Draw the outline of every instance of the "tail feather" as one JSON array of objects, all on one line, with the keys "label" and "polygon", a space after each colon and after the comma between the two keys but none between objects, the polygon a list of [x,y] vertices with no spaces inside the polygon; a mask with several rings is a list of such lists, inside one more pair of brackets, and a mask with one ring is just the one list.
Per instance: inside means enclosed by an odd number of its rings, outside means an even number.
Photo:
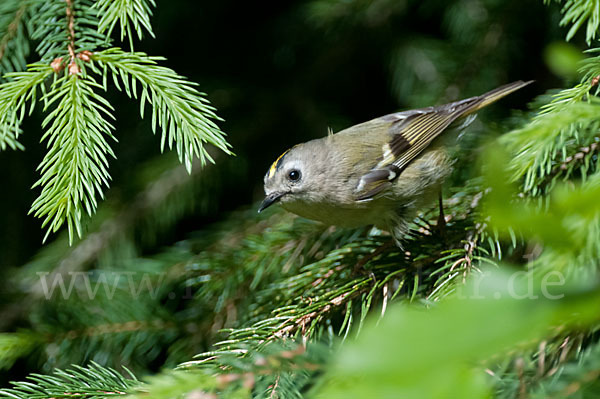
[{"label": "tail feather", "polygon": [[474,98],[474,99],[478,99],[461,115],[465,116],[475,112],[500,99],[534,82],[533,80],[527,81],[520,81],[522,80],[501,86],[495,89]]}]

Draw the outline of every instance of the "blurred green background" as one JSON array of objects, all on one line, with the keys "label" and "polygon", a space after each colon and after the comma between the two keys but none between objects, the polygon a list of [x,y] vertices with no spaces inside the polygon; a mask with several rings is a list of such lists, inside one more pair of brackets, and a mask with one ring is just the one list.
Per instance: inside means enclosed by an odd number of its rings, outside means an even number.
[{"label": "blurred green background", "polygon": [[[163,215],[168,221],[149,228],[145,224],[132,230],[132,247],[123,251],[136,256],[154,254],[220,220],[232,210],[251,207],[262,197],[262,178],[269,165],[281,153],[294,144],[325,135],[329,127],[336,131],[360,122],[399,110],[443,103],[478,94],[514,80],[536,79],[536,84],[483,111],[481,117],[489,125],[502,118],[510,126],[511,109],[524,109],[536,94],[575,82],[575,65],[585,44],[579,35],[570,44],[562,43],[566,30],[558,27],[560,18],[558,5],[546,6],[539,0],[331,0],[274,2],[266,6],[246,1],[159,1],[152,20],[156,38],[134,43],[136,50],[167,57],[165,64],[193,81],[204,91],[224,121],[220,124],[237,156],[231,159],[217,153],[216,164],[199,173],[205,180],[190,179],[192,199],[179,211]],[[24,122],[22,139],[26,152],[5,151],[0,156],[1,183],[0,214],[0,277],[2,292],[10,293],[8,275],[34,258],[40,249],[44,233],[38,220],[26,214],[38,192],[29,188],[39,178],[35,170],[46,149],[39,144],[42,115],[38,113]],[[160,156],[159,138],[151,134],[150,121],[139,119],[138,104],[113,90],[107,95],[116,110],[116,136],[120,142],[111,144],[118,158],[111,161],[110,170],[113,180],[97,216],[90,223],[90,230],[119,213],[144,209],[147,198],[138,195],[176,165],[172,154]],[[1,307],[0,314],[5,329],[17,331],[25,318],[10,307]],[[2,378],[15,379],[32,370],[20,363]],[[49,243],[65,239],[60,234],[49,238]],[[68,248],[59,243],[54,246],[56,251]]]}]

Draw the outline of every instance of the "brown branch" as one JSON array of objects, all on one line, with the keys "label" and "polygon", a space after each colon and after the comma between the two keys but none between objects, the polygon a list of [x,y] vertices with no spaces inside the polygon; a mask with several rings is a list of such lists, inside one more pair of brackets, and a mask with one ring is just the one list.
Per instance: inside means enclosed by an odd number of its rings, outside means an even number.
[{"label": "brown branch", "polygon": [[[280,324],[277,328],[277,330],[268,337],[269,340],[277,338],[282,338],[290,336],[295,332],[299,330],[301,331],[303,337],[306,337],[306,328],[313,320],[317,320],[334,309],[338,308],[348,302],[348,300],[353,299],[361,294],[362,290],[356,290],[353,292],[345,292],[328,301],[326,305],[319,309],[300,316],[291,316]],[[356,281],[355,287],[371,280]],[[312,301],[312,298],[307,298],[311,301]]]},{"label": "brown branch", "polygon": [[73,0],[64,0],[67,4],[66,13],[67,17],[68,29],[69,30],[68,35],[69,43],[68,47],[70,56],[72,61],[74,61],[75,55],[75,38],[74,23]]},{"label": "brown branch", "polygon": [[277,377],[275,383],[269,388],[271,388],[271,392],[269,396],[269,398],[273,399],[278,398],[277,390],[279,386],[280,380],[281,375],[277,375]]},{"label": "brown branch", "polygon": [[571,349],[570,341],[570,337],[568,336],[567,336],[562,343],[559,348],[561,351],[556,365],[549,370],[546,375],[547,377],[551,377],[552,376],[558,371],[559,371],[561,365],[566,361],[567,357],[568,356]]},{"label": "brown branch", "polygon": [[[152,321],[138,321],[134,320],[121,323],[102,324],[88,327],[81,330],[70,330],[63,334],[58,335],[60,338],[71,340],[87,337],[93,337],[108,334],[115,334],[127,332],[132,332],[152,330],[157,330],[161,331],[165,330],[169,330],[177,328],[175,324],[157,319]],[[54,337],[50,336],[46,339],[51,341]]]},{"label": "brown branch", "polygon": [[74,27],[75,21],[74,11],[73,0],[65,0],[66,4],[66,11],[68,31],[68,41],[69,39],[68,49],[70,57],[69,68],[69,74],[74,75],[78,75],[80,72],[80,67],[76,64],[75,41],[75,31]]}]

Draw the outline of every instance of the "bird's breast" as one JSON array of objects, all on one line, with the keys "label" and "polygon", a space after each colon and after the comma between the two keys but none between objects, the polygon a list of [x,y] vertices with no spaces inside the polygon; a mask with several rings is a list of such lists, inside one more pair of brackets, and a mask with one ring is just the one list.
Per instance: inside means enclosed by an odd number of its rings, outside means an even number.
[{"label": "bird's breast", "polygon": [[380,206],[376,203],[367,204],[354,202],[346,204],[316,203],[291,202],[287,203],[282,203],[282,207],[288,211],[309,219],[319,221],[328,225],[334,225],[342,227],[358,227],[368,225],[385,225],[385,223],[392,216],[388,214],[391,208]]}]

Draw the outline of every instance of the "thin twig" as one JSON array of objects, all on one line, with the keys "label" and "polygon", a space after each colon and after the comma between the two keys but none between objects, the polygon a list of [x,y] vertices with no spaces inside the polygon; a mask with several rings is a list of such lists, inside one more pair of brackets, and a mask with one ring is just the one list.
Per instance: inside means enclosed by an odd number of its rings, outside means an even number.
[{"label": "thin twig", "polygon": [[68,32],[68,49],[70,57],[69,68],[69,74],[73,75],[77,75],[80,73],[80,69],[75,60],[76,56],[75,47],[75,19],[73,7],[73,0],[65,0],[66,4],[67,4],[66,9],[67,22]]},{"label": "thin twig", "polygon": [[519,385],[519,389],[518,398],[521,399],[525,399],[527,396],[527,389],[525,380],[524,375],[524,359],[520,357],[516,359],[516,366],[518,375]]},{"label": "thin twig", "polygon": [[270,398],[274,399],[279,397],[276,391],[278,389],[280,380],[280,375],[278,374],[275,382],[273,386],[272,387],[269,397]]},{"label": "thin twig", "polygon": [[538,378],[542,378],[544,374],[545,370],[545,365],[546,347],[547,343],[545,340],[540,343],[539,347],[538,364],[538,369],[537,376]]},{"label": "thin twig", "polygon": [[[589,145],[584,147],[579,148],[579,151],[573,155],[568,157],[563,161],[557,165],[553,166],[551,170],[536,187],[540,191],[545,187],[560,173],[567,170],[571,166],[576,164],[582,162],[586,155],[593,156],[599,153],[600,149],[600,145],[596,142],[594,142]],[[517,195],[522,198],[526,196],[525,192],[522,192]],[[600,136],[597,136],[593,139],[599,139]]]},{"label": "thin twig", "polygon": [[116,334],[120,333],[153,330],[163,331],[178,328],[175,324],[170,322],[166,322],[159,319],[150,321],[134,320],[121,323],[110,323],[91,326],[80,330],[70,330],[60,336],[66,339],[72,340],[84,337],[92,337],[107,334]]}]

